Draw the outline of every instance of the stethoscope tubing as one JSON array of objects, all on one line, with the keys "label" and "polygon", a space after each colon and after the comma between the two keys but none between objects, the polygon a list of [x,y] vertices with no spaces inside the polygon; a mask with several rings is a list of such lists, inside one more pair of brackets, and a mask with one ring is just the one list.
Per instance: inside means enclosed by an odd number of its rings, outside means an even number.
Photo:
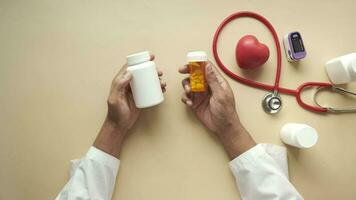
[{"label": "stethoscope tubing", "polygon": [[[328,83],[320,82],[306,82],[301,85],[296,89],[290,89],[279,86],[280,77],[281,73],[281,48],[279,42],[278,36],[273,26],[267,19],[260,15],[256,13],[245,11],[237,12],[232,14],[223,20],[217,29],[214,36],[212,50],[213,48],[213,55],[218,66],[229,76],[235,80],[246,85],[256,88],[271,91],[278,93],[286,94],[295,96],[298,103],[301,107],[310,111],[317,112],[328,112],[328,109],[321,107],[314,106],[306,104],[301,98],[301,94],[305,88],[310,87],[332,87],[332,84]],[[261,22],[268,28],[271,33],[273,37],[276,48],[277,54],[277,65],[274,85],[271,85],[254,81],[240,76],[236,74],[227,68],[222,62],[219,56],[217,48],[218,42],[219,37],[222,31],[228,23],[235,19],[245,17],[253,18]]]},{"label": "stethoscope tubing", "polygon": [[[219,66],[223,69],[225,73],[226,73],[231,77],[252,87],[255,87],[267,90],[270,90],[279,91],[279,83],[281,71],[281,51],[278,37],[276,32],[272,25],[267,19],[260,15],[256,13],[245,11],[244,12],[240,12],[234,13],[227,17],[219,26],[215,33],[213,40],[213,51],[214,57]],[[218,55],[217,48],[217,42],[221,32],[227,24],[231,21],[235,19],[241,17],[248,17],[253,18],[261,22],[268,28],[272,35],[274,39],[276,47],[277,53],[277,66],[274,86],[269,85],[261,83],[248,79],[239,76],[235,74],[226,67],[225,66],[220,59]]]}]

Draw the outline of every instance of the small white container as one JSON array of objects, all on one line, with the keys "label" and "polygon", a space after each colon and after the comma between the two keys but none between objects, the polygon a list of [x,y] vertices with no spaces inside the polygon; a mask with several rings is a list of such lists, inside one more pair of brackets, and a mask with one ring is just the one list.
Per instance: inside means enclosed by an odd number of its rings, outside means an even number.
[{"label": "small white container", "polygon": [[150,61],[150,53],[147,51],[138,53],[127,56],[127,64],[128,66],[127,71],[131,73],[133,78],[130,85],[135,103],[137,108],[145,108],[157,105],[163,102],[164,98],[159,79],[155,63],[152,61]]},{"label": "small white container", "polygon": [[280,137],[283,142],[290,145],[300,148],[309,148],[313,146],[317,143],[318,138],[318,134],[316,130],[308,125],[304,124],[294,123],[286,123],[282,128],[280,133]]},{"label": "small white container", "polygon": [[335,58],[329,61],[325,64],[326,71],[332,83],[337,84],[343,84],[351,82],[356,81],[356,53],[351,53],[349,54]]}]

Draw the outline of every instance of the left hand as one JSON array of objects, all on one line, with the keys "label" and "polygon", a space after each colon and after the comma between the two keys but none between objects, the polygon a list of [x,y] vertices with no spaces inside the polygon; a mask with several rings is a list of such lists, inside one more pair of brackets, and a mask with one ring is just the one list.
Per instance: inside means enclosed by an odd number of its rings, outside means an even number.
[{"label": "left hand", "polygon": [[[197,117],[206,127],[217,135],[229,156],[232,159],[256,145],[255,142],[241,123],[235,108],[235,102],[232,90],[228,83],[213,65],[209,60],[206,64],[206,79],[208,88],[205,93],[192,93],[190,85],[190,80],[188,77],[181,82],[184,89],[181,100],[193,110]],[[183,74],[189,74],[189,66],[186,65],[179,68],[179,72]]]}]

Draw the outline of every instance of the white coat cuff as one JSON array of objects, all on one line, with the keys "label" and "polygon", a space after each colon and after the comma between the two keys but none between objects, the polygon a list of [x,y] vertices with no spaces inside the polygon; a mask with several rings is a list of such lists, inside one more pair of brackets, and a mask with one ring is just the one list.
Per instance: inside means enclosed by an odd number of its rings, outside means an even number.
[{"label": "white coat cuff", "polygon": [[229,163],[230,166],[233,171],[240,171],[238,170],[254,167],[259,165],[262,160],[266,159],[266,155],[270,156],[275,162],[280,170],[281,170],[287,179],[288,179],[289,175],[288,174],[288,168],[287,155],[286,148],[284,147],[279,146],[271,144],[258,144],[234,159]]},{"label": "white coat cuff", "polygon": [[95,160],[96,161],[110,167],[114,172],[117,172],[119,167],[120,161],[120,160],[109,154],[97,148],[92,146],[88,151],[86,155],[86,158]]},{"label": "white coat cuff", "polygon": [[259,156],[263,155],[267,154],[266,153],[263,147],[259,144],[248,150],[231,161],[230,162],[229,164],[231,168],[237,171],[242,168],[246,168],[247,166],[251,166],[255,165],[257,160]]}]

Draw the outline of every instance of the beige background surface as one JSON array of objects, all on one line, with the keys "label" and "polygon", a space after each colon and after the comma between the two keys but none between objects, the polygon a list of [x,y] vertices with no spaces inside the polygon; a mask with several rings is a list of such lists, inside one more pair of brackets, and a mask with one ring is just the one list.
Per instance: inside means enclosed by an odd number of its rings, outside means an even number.
[{"label": "beige background surface", "polygon": [[[211,55],[211,43],[214,32],[221,20],[233,12],[243,10],[255,11],[267,17],[274,25],[280,38],[290,31],[298,30],[302,33],[308,53],[308,57],[295,67],[288,63],[283,55],[283,68],[281,85],[294,88],[304,81],[328,81],[323,66],[326,61],[337,56],[355,51],[356,38],[355,1],[304,0],[246,1],[163,1],[144,1],[80,0],[76,1],[60,0],[50,1],[0,0],[0,125],[1,129],[0,148],[0,199],[53,199],[68,180],[69,160],[83,156],[96,136],[106,113],[106,99],[112,78],[124,62],[127,54],[148,49],[156,54],[156,62],[165,72],[165,79],[168,84],[165,102],[161,105],[144,111],[122,151],[122,162],[113,199],[130,200],[142,199],[151,200],[176,199],[235,200],[240,198],[227,164],[229,160],[220,144],[194,117],[180,101],[181,88],[180,81],[184,76],[177,74],[177,67],[184,64],[187,50],[205,50]],[[306,199],[356,199],[356,149],[355,114],[335,115],[319,115],[300,109],[293,97],[283,95],[284,106],[281,112],[274,116],[265,115],[259,103],[266,92],[246,87],[228,78],[234,91],[241,119],[256,141],[281,144],[278,134],[282,125],[288,122],[306,123],[316,128],[321,136],[319,142],[313,149],[300,151],[288,147],[291,181]],[[271,58],[261,71],[253,76],[257,80],[272,82],[275,71],[275,54],[271,37],[264,27],[251,20],[243,19],[235,22],[222,34],[219,49],[224,62],[236,70],[234,58],[234,46],[239,38],[245,34],[254,34],[271,48]],[[326,103],[353,104],[352,99],[324,94],[320,99]],[[347,87],[356,90],[356,84]],[[310,93],[304,97],[310,100]]]}]

